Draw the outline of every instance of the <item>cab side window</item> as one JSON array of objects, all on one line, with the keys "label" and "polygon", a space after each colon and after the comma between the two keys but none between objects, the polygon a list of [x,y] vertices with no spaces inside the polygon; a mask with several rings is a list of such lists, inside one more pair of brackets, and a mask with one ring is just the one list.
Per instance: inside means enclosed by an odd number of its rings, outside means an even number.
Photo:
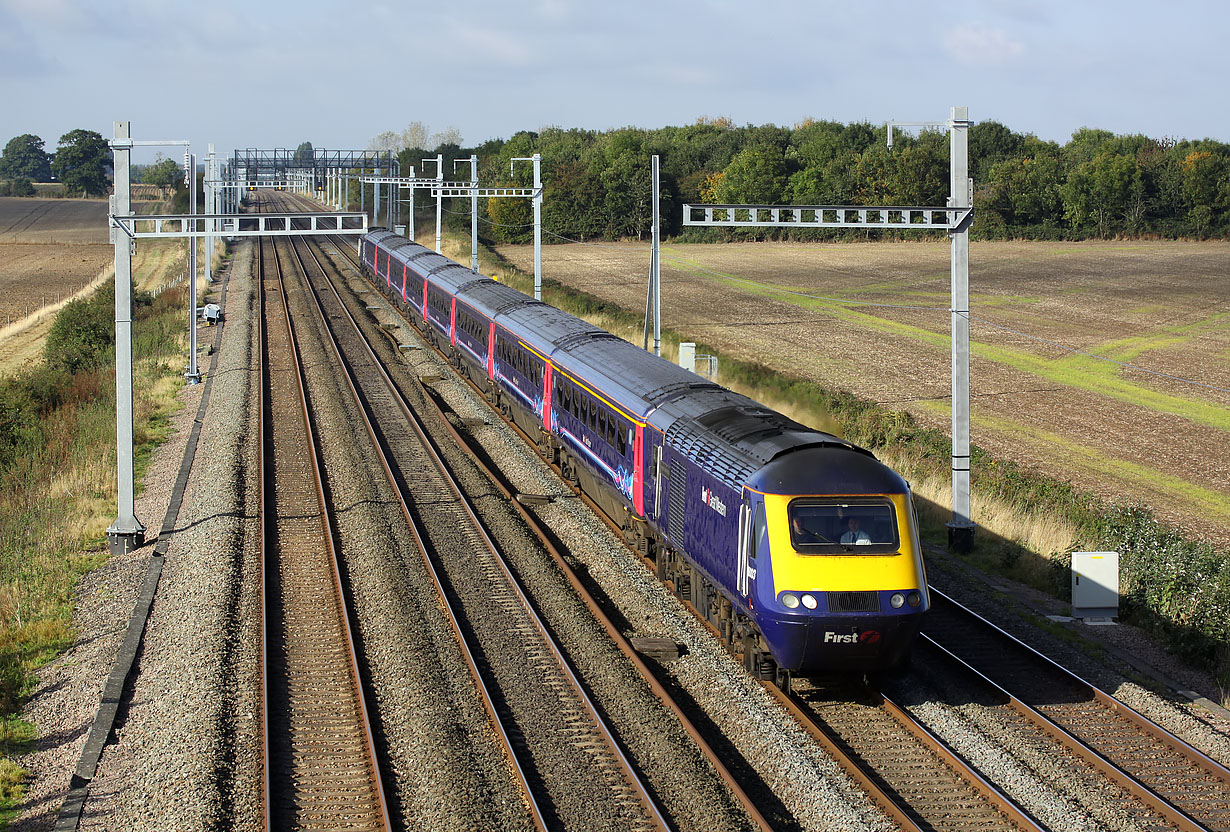
[{"label": "cab side window", "polygon": [[751,559],[755,559],[762,548],[767,548],[768,534],[764,505],[761,503],[756,506],[754,517],[752,533],[752,546],[749,554]]}]

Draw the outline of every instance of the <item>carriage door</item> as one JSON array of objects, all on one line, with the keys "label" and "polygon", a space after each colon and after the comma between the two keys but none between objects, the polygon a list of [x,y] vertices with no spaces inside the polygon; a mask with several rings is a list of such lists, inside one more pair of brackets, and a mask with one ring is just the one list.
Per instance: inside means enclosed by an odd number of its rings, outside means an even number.
[{"label": "carriage door", "polygon": [[749,498],[745,495],[741,503],[738,528],[737,558],[736,569],[736,587],[738,592],[745,597],[749,594],[750,588],[749,571],[753,542],[752,525],[753,511]]}]

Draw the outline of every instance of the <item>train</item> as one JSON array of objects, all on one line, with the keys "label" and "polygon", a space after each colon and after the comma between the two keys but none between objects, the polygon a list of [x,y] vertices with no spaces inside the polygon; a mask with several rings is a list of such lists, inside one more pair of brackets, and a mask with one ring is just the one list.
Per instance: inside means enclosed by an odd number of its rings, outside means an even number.
[{"label": "train", "polygon": [[699,376],[595,326],[383,228],[373,228],[359,240],[360,267],[371,283],[397,304],[425,337],[537,446],[538,451],[618,525],[628,543],[655,564],[657,575],[713,626],[754,675],[788,687],[791,674],[863,674],[890,671],[904,665],[930,603],[915,508],[907,481],[867,450],[835,436],[809,428],[749,398]]}]

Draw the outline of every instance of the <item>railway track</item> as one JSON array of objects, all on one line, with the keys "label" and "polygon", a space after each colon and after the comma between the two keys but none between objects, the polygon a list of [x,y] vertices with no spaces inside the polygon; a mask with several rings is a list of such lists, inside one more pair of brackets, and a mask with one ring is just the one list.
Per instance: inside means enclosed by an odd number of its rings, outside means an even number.
[{"label": "railway track", "polygon": [[297,244],[294,252],[310,287],[321,321],[328,320],[330,341],[386,467],[386,474],[403,503],[403,514],[420,544],[420,557],[436,577],[441,607],[447,611],[464,654],[469,657],[469,669],[522,788],[523,798],[536,828],[585,828],[591,817],[627,829],[669,829],[669,824],[622,749],[614,731],[596,709],[560,647],[513,576],[498,545],[492,539],[410,407],[384,369],[330,281],[326,269],[306,245]]},{"label": "railway track", "polygon": [[262,238],[258,251],[262,398],[261,421],[262,490],[261,500],[264,672],[264,787],[265,827],[271,829],[310,827],[387,830],[390,825],[334,543],[333,530],[320,474],[319,452],[305,394],[294,331],[288,311],[281,263],[273,244]]},{"label": "railway track", "polygon": [[973,677],[977,684],[990,686],[1003,703],[1041,732],[1091,766],[1144,807],[1138,814],[1158,814],[1169,827],[1189,831],[1230,832],[1230,772],[1223,766],[1115,699],[933,588],[933,609],[923,625],[923,643],[949,663],[952,672]]},{"label": "railway track", "polygon": [[[985,780],[912,717],[879,694],[864,689],[860,695],[880,699],[875,707],[851,700],[844,708],[820,716],[820,688],[804,684],[807,695],[789,695],[766,683],[766,687],[869,795],[874,803],[905,830],[973,829],[986,830],[1027,830],[1034,832],[1043,828],[1009,798]],[[538,521],[521,506],[497,467],[485,465],[487,472],[532,527]],[[440,417],[457,442],[479,461],[486,455],[476,452],[446,416],[441,399],[428,391],[429,398],[440,410]],[[579,490],[569,485],[618,534],[621,530]],[[344,244],[337,248],[357,271],[361,268]],[[573,586],[581,593],[587,593],[581,581],[572,575]],[[522,433],[513,422],[503,420],[514,432]],[[570,570],[565,561],[556,555],[562,569]],[[829,700],[828,705],[839,706],[839,700]],[[643,674],[657,682],[646,668]],[[596,615],[605,615],[594,605]]]},{"label": "railway track", "polygon": [[788,694],[769,686],[773,694],[903,830],[1024,830],[1038,832],[1044,828],[1010,798],[976,772],[948,746],[884,694],[871,687],[849,682],[828,685],[799,677]]}]

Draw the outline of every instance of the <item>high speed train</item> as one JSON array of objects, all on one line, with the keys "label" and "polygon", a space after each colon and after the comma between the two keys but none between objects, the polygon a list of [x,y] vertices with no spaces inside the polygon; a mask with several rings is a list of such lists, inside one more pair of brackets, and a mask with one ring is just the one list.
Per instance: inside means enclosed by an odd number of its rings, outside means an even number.
[{"label": "high speed train", "polygon": [[359,240],[362,268],[371,281],[399,304],[427,338],[538,446],[539,450],[620,525],[628,541],[656,562],[658,575],[714,626],[755,675],[789,685],[790,673],[861,673],[892,669],[904,662],[930,603],[910,488],[900,475],[855,444],[807,427],[748,398],[702,378],[578,318],[525,295],[388,230],[373,229]]}]

